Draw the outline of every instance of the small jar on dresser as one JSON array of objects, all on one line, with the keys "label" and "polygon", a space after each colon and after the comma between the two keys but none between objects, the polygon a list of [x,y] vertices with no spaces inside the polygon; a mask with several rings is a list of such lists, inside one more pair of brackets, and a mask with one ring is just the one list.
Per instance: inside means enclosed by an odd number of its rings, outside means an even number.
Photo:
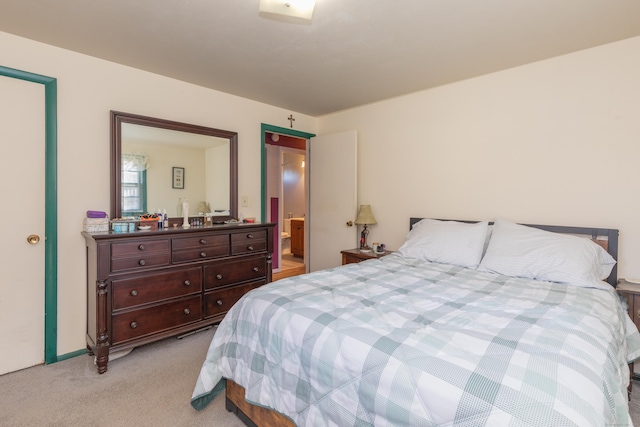
[{"label": "small jar on dresser", "polygon": [[275,224],[258,224],[254,223],[188,228],[173,228],[125,233],[84,233],[87,250],[87,348],[90,355],[95,355],[98,373],[106,373],[110,351],[120,351],[202,328],[221,321],[226,313],[246,292],[270,282],[272,277],[273,232]]}]

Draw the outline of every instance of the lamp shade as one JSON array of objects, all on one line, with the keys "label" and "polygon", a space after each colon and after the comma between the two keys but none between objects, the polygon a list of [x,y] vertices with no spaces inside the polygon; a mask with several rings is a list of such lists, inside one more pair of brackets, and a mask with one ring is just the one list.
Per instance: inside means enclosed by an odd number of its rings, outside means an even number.
[{"label": "lamp shade", "polygon": [[361,205],[355,223],[360,225],[364,224],[368,225],[377,223],[372,213],[371,206],[369,205]]},{"label": "lamp shade", "polygon": [[210,209],[207,202],[201,201],[203,202],[199,202],[198,209],[198,213],[206,213],[210,212]]}]

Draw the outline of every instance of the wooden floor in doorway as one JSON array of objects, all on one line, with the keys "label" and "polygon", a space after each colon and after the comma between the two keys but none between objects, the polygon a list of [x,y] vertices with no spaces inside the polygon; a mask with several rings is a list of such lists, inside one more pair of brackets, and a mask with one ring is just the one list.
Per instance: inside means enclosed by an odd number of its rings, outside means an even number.
[{"label": "wooden floor in doorway", "polygon": [[282,259],[282,268],[280,272],[274,273],[272,279],[274,281],[284,278],[295,276],[306,273],[306,268],[304,262],[302,258],[295,257],[290,254],[283,254]]}]

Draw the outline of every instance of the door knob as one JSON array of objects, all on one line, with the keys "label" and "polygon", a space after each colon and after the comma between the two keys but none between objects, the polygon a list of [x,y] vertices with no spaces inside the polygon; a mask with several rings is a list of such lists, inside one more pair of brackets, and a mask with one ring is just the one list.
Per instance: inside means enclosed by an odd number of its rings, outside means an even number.
[{"label": "door knob", "polygon": [[37,235],[33,234],[31,236],[30,234],[27,238],[28,243],[34,245],[38,243],[40,239],[41,238]]},{"label": "door knob", "polygon": [[349,227],[352,227],[353,225],[353,221],[349,221],[345,224]]}]

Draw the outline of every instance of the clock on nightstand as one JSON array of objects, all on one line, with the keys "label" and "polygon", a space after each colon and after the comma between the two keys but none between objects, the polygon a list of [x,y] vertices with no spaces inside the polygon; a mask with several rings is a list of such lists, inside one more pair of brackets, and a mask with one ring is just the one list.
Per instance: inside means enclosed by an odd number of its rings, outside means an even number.
[{"label": "clock on nightstand", "polygon": [[388,251],[381,253],[376,253],[372,251],[367,252],[363,252],[359,249],[350,249],[341,251],[342,257],[342,265],[353,263],[358,263],[369,259],[373,259],[380,258],[394,252],[392,251]]}]

